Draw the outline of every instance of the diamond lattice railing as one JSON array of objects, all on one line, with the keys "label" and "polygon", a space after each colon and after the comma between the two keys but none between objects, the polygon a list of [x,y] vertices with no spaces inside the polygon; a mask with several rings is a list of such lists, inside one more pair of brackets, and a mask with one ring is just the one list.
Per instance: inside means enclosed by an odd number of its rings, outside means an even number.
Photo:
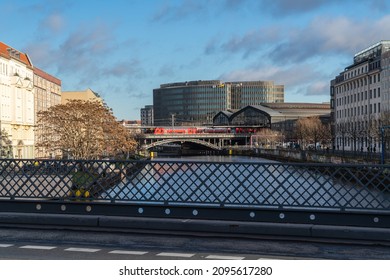
[{"label": "diamond lattice railing", "polygon": [[99,202],[104,201],[128,203],[165,203],[186,205],[191,204],[202,204],[222,207],[226,206],[255,207],[285,207],[390,210],[390,165],[374,165],[370,166],[356,165],[292,164],[270,163],[239,163],[164,161],[65,161],[43,160],[2,160],[0,162],[0,198],[19,199],[78,201],[85,200]]}]

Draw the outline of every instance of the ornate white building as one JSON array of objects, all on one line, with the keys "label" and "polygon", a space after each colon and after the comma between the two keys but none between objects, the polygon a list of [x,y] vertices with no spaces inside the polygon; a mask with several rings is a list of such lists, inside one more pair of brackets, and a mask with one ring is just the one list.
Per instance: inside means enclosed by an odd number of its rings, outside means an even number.
[{"label": "ornate white building", "polygon": [[8,135],[12,145],[12,155],[8,155],[15,158],[34,158],[34,103],[33,66],[27,54],[21,52],[1,42],[0,43],[0,131],[5,131]]}]

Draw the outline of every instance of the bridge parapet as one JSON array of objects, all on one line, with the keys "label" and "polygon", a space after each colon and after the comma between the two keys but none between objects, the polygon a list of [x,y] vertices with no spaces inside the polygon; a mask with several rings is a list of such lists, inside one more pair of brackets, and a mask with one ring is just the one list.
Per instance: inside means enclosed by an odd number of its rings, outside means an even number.
[{"label": "bridge parapet", "polygon": [[200,134],[161,134],[157,135],[153,134],[145,134],[140,138],[145,139],[211,139],[216,139],[214,138],[221,139],[230,139],[239,137],[244,138],[250,137],[250,135],[248,134],[230,134],[232,133],[226,134],[217,134],[207,133],[204,133]]},{"label": "bridge parapet", "polygon": [[0,212],[16,212],[56,214],[105,215],[198,219],[226,219],[250,222],[299,223],[307,224],[390,228],[390,165],[355,165],[260,163],[165,161],[63,161],[41,160],[0,160]]}]

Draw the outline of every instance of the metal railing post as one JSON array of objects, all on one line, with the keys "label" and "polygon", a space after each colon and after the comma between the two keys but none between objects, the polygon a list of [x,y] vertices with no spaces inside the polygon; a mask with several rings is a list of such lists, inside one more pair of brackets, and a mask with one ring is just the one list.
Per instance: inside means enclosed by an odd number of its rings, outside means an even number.
[{"label": "metal railing post", "polygon": [[390,127],[390,126],[382,126],[381,129],[381,147],[382,145],[381,150],[381,164],[384,164],[385,162],[385,151],[386,149],[384,133],[385,133],[385,129],[389,129]]}]

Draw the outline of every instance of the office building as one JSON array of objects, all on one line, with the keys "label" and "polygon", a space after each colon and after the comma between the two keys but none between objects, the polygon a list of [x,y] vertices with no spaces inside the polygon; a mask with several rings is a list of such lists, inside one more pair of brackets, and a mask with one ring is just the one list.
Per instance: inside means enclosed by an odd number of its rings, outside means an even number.
[{"label": "office building", "polygon": [[271,81],[253,81],[231,82],[225,82],[218,80],[208,80],[206,81],[195,81],[163,84],[157,89],[153,89],[154,125],[159,126],[165,126],[169,125],[182,126],[196,125],[196,126],[212,124],[213,118],[218,112],[228,110],[237,110],[249,105],[258,105],[264,103],[277,103],[284,102],[284,85],[276,85]]},{"label": "office building", "polygon": [[379,152],[381,150],[380,127],[390,120],[386,114],[390,113],[390,41],[382,41],[374,45],[355,54],[352,65],[347,66],[330,84],[332,129],[333,131],[333,145],[336,150]]},{"label": "office building", "polygon": [[[34,74],[34,105],[36,121],[38,120],[37,117],[38,112],[47,110],[50,107],[56,105],[61,104],[61,80],[55,77],[36,67],[35,66],[33,70]],[[53,154],[42,147],[35,147],[35,158],[51,158],[59,155]],[[39,142],[41,139],[42,132],[39,126],[35,130],[35,142]]]},{"label": "office building", "polygon": [[143,109],[142,107],[140,111],[141,117],[141,125],[144,126],[153,126],[154,124],[153,119],[154,121],[154,114],[153,105],[146,105]]}]

